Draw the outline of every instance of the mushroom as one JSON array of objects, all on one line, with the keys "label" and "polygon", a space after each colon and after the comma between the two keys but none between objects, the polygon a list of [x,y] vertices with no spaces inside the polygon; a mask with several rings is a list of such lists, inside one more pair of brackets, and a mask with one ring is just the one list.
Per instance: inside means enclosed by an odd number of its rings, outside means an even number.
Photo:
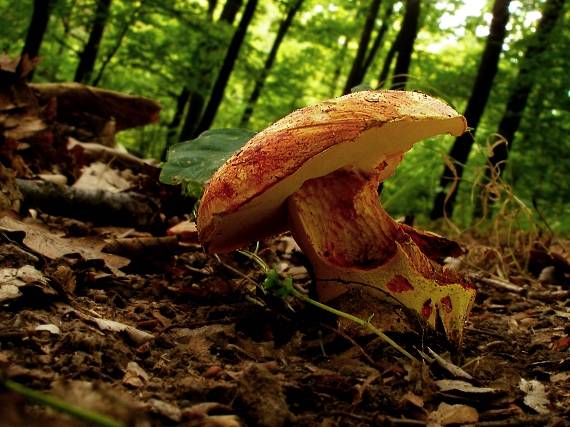
[{"label": "mushroom", "polygon": [[392,174],[405,153],[419,140],[446,133],[458,136],[466,131],[466,119],[444,103],[425,94],[416,92],[378,90],[359,92],[332,99],[295,111],[257,134],[219,169],[211,179],[200,202],[197,219],[200,241],[209,252],[227,252],[288,229],[312,264],[317,280],[317,295],[321,301],[329,301],[356,287],[373,296],[396,301],[414,312],[434,329],[441,320],[448,338],[460,344],[464,324],[475,296],[473,288],[432,260],[427,242],[438,237],[397,223],[382,209],[377,192],[378,185]]}]

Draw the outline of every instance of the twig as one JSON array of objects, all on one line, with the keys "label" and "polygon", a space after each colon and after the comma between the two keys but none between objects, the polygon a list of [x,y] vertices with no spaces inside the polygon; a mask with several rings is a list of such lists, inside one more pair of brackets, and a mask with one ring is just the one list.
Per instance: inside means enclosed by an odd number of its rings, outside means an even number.
[{"label": "twig", "polygon": [[3,383],[6,388],[16,393],[25,397],[31,401],[44,405],[57,410],[61,412],[90,423],[96,426],[105,427],[127,427],[124,423],[113,419],[99,413],[81,408],[70,404],[54,396],[42,393],[31,389],[11,380],[4,380]]},{"label": "twig", "polygon": [[487,285],[492,286],[496,288],[506,290],[512,292],[519,293],[523,292],[524,288],[518,285],[506,281],[490,278],[482,278],[471,275],[471,279],[477,282]]}]

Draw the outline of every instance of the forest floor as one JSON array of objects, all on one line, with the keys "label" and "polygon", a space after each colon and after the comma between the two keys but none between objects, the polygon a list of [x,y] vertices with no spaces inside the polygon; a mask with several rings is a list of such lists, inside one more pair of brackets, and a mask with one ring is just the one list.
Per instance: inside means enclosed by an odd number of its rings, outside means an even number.
[{"label": "forest floor", "polygon": [[[458,425],[499,426],[570,426],[570,290],[567,278],[538,280],[529,275],[476,283],[478,294],[460,351],[446,351],[441,343],[425,341],[419,335],[391,334],[396,341],[420,358],[418,349],[427,354],[421,362],[412,363],[381,340],[366,335],[354,339],[335,327],[335,320],[315,309],[292,301],[293,311],[283,301],[264,295],[254,283],[263,281],[263,274],[252,260],[238,253],[218,257],[207,255],[198,244],[188,243],[174,252],[156,241],[153,249],[124,251],[131,263],[119,269],[121,258],[107,254],[51,256],[65,240],[93,248],[100,238],[130,238],[139,244],[146,235],[127,228],[93,227],[80,221],[45,215],[20,221],[10,214],[0,220],[0,276],[20,279],[18,297],[6,298],[6,289],[0,291],[3,301],[0,313],[0,368],[4,378],[87,409],[98,411],[126,425],[236,426],[241,425],[277,426]],[[36,404],[6,389],[0,394],[0,425],[13,426],[56,425],[69,426],[92,425]],[[292,274],[298,284],[308,283],[308,276],[292,239],[287,234],[267,242],[257,253],[284,275]],[[467,248],[471,253],[487,254],[478,258],[482,267],[490,272],[501,257],[489,257],[493,250],[472,239]],[[429,346],[452,364],[430,358]],[[558,243],[561,251],[568,246],[568,241]]]},{"label": "forest floor", "polygon": [[[0,91],[0,421],[0,426],[241,426],[414,426],[469,425],[490,426],[570,426],[570,242],[516,232],[511,245],[494,244],[489,234],[480,237],[464,234],[457,238],[466,253],[447,265],[470,276],[478,291],[461,349],[448,348],[445,341],[421,330],[389,335],[418,359],[413,362],[377,337],[347,332],[331,315],[297,300],[277,298],[260,288],[266,273],[251,258],[237,252],[220,256],[206,254],[191,230],[174,236],[165,231],[192,211],[192,203],[180,199],[179,189],[158,184],[158,168],[113,148],[115,131],[158,120],[158,103],[81,85],[29,85],[18,79]],[[256,254],[283,277],[292,276],[296,285],[310,287],[311,281],[302,256],[291,237],[285,234],[263,243]],[[62,401],[79,410],[71,417],[53,409]],[[108,419],[81,421],[92,412],[106,415]],[[507,219],[494,230],[512,231]]]}]

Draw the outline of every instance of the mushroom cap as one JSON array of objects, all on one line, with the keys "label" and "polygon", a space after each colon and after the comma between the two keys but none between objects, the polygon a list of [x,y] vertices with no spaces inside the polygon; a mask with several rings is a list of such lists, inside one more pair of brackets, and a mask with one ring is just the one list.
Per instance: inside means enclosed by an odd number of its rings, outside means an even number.
[{"label": "mushroom cap", "polygon": [[286,201],[306,180],[320,177],[346,167],[368,174],[379,174],[381,182],[391,175],[405,152],[417,141],[437,135],[447,133],[457,136],[465,132],[467,125],[464,117],[442,101],[418,92],[379,90],[358,92],[325,101],[297,110],[255,135],[213,175],[200,202],[197,221],[200,240],[206,249],[212,252],[226,252],[243,246],[250,242],[287,230]]}]

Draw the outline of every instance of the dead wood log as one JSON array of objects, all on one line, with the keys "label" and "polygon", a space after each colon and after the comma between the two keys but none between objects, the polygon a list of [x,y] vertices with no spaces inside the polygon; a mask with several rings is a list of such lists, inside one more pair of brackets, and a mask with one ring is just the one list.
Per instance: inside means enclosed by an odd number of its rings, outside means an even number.
[{"label": "dead wood log", "polygon": [[[104,123],[114,120],[116,132],[127,129],[157,122],[159,118],[160,104],[148,98],[128,95],[118,92],[75,83],[43,83],[43,84],[30,84],[41,104],[46,104],[54,97],[57,101],[57,121],[73,124],[94,121],[98,119]],[[100,123],[96,123],[99,128]]]},{"label": "dead wood log", "polygon": [[88,190],[58,185],[51,182],[32,180],[17,179],[16,181],[23,196],[23,207],[28,208],[35,208],[52,215],[74,218],[100,225],[148,227],[155,224],[158,220],[159,207],[156,201],[139,193],[129,192],[122,192],[118,193],[102,190]]}]

